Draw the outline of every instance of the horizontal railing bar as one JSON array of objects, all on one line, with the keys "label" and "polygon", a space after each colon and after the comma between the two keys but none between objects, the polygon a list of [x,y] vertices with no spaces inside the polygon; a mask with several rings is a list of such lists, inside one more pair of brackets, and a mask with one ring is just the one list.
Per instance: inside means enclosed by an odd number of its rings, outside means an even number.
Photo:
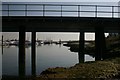
[{"label": "horizontal railing bar", "polygon": [[[43,10],[1,10],[4,11],[10,11],[8,12],[13,11],[26,11],[24,12],[29,11],[42,11],[43,13]],[[71,11],[67,10],[62,10],[62,12],[95,12],[97,11]],[[120,12],[116,12],[108,11],[98,11],[96,12],[98,13],[120,13]],[[61,12],[61,10],[44,10],[44,12]]]},{"label": "horizontal railing bar", "polygon": [[[55,4],[21,4],[24,5],[39,5],[52,6],[79,6],[77,5],[67,5]],[[20,4],[1,4],[4,5],[22,5]]]},{"label": "horizontal railing bar", "polygon": [[112,12],[106,11],[97,11],[97,13],[111,13],[111,14],[115,12],[110,11]]},{"label": "horizontal railing bar", "polygon": [[[10,11],[25,11],[23,12],[30,11],[44,11],[42,10],[9,10],[10,13]],[[8,10],[2,10],[3,11],[8,11]]]},{"label": "horizontal railing bar", "polygon": [[102,7],[120,7],[120,6],[115,6],[103,5],[71,5],[67,4],[69,5],[65,4],[67,5],[55,4],[1,4],[4,5],[39,5],[52,6],[91,6],[95,7],[93,6]]},{"label": "horizontal railing bar", "polygon": [[[10,11],[8,12],[19,11],[17,12],[21,11],[25,11],[23,12],[29,11],[33,12],[34,11],[41,12],[39,11],[43,12],[43,10],[9,10]],[[64,12],[91,12],[95,13],[96,11],[61,11]],[[102,11],[97,11],[98,14],[99,13],[120,13],[120,12],[114,12]],[[44,12],[62,12],[59,10],[44,10]],[[4,11],[8,11],[8,10],[1,10]]]}]

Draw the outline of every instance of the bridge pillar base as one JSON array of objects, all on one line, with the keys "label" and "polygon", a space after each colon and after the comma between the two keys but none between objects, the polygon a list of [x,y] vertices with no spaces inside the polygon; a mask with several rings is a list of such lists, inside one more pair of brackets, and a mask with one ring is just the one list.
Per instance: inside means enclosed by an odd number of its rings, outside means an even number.
[{"label": "bridge pillar base", "polygon": [[105,39],[104,28],[100,27],[101,28],[96,28],[95,35],[95,60],[101,60],[103,57],[104,52],[105,54],[106,44]]}]

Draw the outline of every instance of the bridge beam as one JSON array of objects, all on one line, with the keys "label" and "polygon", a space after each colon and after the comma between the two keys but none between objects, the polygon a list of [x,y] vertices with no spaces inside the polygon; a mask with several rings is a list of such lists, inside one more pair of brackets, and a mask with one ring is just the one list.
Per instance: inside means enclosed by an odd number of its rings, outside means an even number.
[{"label": "bridge beam", "polygon": [[105,39],[104,28],[102,27],[98,27],[100,28],[96,28],[95,35],[95,60],[101,60],[103,57],[104,52],[105,54],[106,44]]},{"label": "bridge beam", "polygon": [[32,60],[31,59],[32,62],[32,66],[31,64],[32,68],[32,75],[35,76],[36,76],[36,32],[34,31],[32,31],[32,46],[31,44],[32,50],[31,48],[32,52],[31,50],[32,54],[31,58]]},{"label": "bridge beam", "polygon": [[84,36],[84,31],[82,31],[80,32],[79,41],[79,54],[78,52],[79,59],[79,63],[84,62],[84,47],[85,43]]},{"label": "bridge beam", "polygon": [[19,75],[22,79],[25,75],[25,27],[24,26],[20,26],[19,29]]}]

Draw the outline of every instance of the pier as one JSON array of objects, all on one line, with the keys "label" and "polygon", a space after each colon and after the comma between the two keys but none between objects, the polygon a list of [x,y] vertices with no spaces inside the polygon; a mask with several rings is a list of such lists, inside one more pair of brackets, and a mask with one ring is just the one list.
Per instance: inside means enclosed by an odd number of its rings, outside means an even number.
[{"label": "pier", "polygon": [[[41,4],[5,4],[4,2],[3,6],[7,6],[7,9],[3,9],[3,13],[7,13],[6,14],[2,16],[2,31],[5,32],[19,32],[19,61],[20,65],[18,66],[23,66],[23,64],[25,68],[25,60],[24,62],[25,56],[25,32],[31,32],[32,34],[32,52],[32,74],[35,75],[35,62],[36,48],[35,50],[36,36],[36,32],[79,32],[80,34],[79,39],[79,52],[80,56],[84,56],[84,43],[85,45],[84,34],[86,32],[95,32],[95,38],[96,56],[96,60],[98,60],[102,59],[97,57],[100,56],[102,57],[102,54],[103,52],[104,54],[106,45],[105,44],[105,37],[104,33],[107,32],[107,33],[111,32],[115,32],[119,33],[120,31],[120,18],[115,16],[116,13],[120,13],[113,10],[116,8],[119,8],[120,6],[109,6],[85,5],[67,5]],[[87,16],[82,17],[81,14],[82,12],[93,13],[94,13],[94,16],[92,17],[85,17]],[[87,7],[92,7],[94,8],[94,12],[93,9],[91,12],[90,10],[82,11],[80,8],[84,6]],[[10,9],[10,7],[15,6],[19,6],[17,5],[25,7],[21,10],[20,8],[20,10]],[[107,7],[111,8],[111,11],[99,11],[98,8],[104,8]],[[100,17],[99,14],[101,13],[107,13],[111,15],[110,17]],[[37,6],[42,8],[35,10],[33,9],[29,9],[30,6]],[[26,74],[21,74],[25,72],[25,70],[23,67],[22,70],[19,71],[19,73],[22,77],[23,76]],[[65,9],[63,8],[67,6],[68,7],[73,7],[77,8],[75,10]],[[55,9],[53,8],[49,9],[46,7],[56,7],[56,6],[60,8],[61,9]],[[30,15],[30,11],[31,13],[33,12],[37,13],[37,11],[39,15]],[[73,13],[76,15],[65,15],[65,13]],[[52,13],[59,13],[56,15],[50,13]],[[17,12],[15,15],[14,12]],[[50,15],[47,15],[48,14]]]}]

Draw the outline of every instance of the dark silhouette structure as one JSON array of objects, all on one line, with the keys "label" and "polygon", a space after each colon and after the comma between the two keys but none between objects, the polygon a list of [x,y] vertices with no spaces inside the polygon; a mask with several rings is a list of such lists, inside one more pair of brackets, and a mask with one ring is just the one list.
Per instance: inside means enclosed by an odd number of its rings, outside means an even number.
[{"label": "dark silhouette structure", "polygon": [[[115,18],[113,14],[118,12],[114,12],[114,8],[118,6],[110,6],[84,5],[64,5],[40,4],[37,6],[42,6],[42,9],[38,10],[31,10],[27,9],[29,5],[30,6],[35,6],[36,4],[2,4],[5,5],[9,8],[7,10],[3,10],[3,12],[6,11],[7,13],[7,15],[6,16],[2,16],[2,31],[5,32],[19,32],[19,75],[21,76],[25,76],[25,32],[32,32],[32,58],[31,56],[32,60],[32,75],[36,76],[35,75],[36,71],[36,51],[35,47],[36,39],[36,32],[80,32],[80,38],[79,43],[80,41],[79,50],[79,57],[82,56],[81,60],[79,62],[83,61],[84,59],[84,43],[85,45],[84,37],[84,33],[87,32],[95,32],[95,37],[96,55],[96,60],[101,60],[100,56],[102,57],[103,52],[104,54],[105,48],[105,37],[104,33],[107,32],[120,32],[120,18]],[[86,12],[91,13],[89,12],[95,13],[95,16],[93,17],[81,17],[80,13],[82,12]],[[79,7],[84,6],[88,7],[90,6],[95,8],[95,10],[93,11],[81,11]],[[26,7],[22,10],[14,10],[10,9],[10,5],[14,6],[21,5],[25,6]],[[112,9],[112,11],[111,12],[99,11],[96,9],[100,7],[111,7]],[[17,16],[11,15],[12,10],[13,11],[23,11],[24,13],[24,15]],[[36,16],[30,16],[28,15],[30,11],[34,11],[32,12],[38,11],[42,13],[42,15]],[[76,11],[68,10],[64,10],[63,7],[66,6],[76,6],[77,10]],[[109,17],[98,17],[99,12],[100,13],[109,13],[113,16]],[[61,14],[58,16],[52,15],[54,16],[46,16],[47,11],[48,12],[57,12]],[[64,12],[74,12],[78,14],[75,16],[64,16]],[[60,8],[59,10],[49,9],[51,10],[46,9],[46,6],[59,6]]]}]

